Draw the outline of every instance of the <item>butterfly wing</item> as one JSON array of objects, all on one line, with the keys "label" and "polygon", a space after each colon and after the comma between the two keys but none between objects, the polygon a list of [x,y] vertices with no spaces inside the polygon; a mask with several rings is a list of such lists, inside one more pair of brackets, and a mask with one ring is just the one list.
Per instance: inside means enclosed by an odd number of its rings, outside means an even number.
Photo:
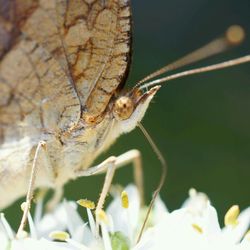
[{"label": "butterfly wing", "polygon": [[100,116],[107,106],[112,96],[118,88],[122,86],[125,80],[129,65],[131,40],[130,5],[128,0],[101,0],[97,1],[89,0],[43,0],[37,1],[25,0],[10,1],[0,0],[0,55],[1,59],[0,66],[0,134],[1,142],[28,135],[40,133],[44,131],[51,133],[59,133],[66,130],[76,123],[85,114],[90,114],[95,117]]},{"label": "butterfly wing", "polygon": [[1,15],[1,30],[3,34],[1,38],[0,87],[0,116],[1,142],[16,140],[26,136],[32,137],[45,131],[52,133],[56,133],[69,127],[80,117],[80,103],[74,87],[60,63],[53,55],[43,44],[42,42],[31,36],[26,31],[27,27],[30,27],[29,22],[35,18],[36,12],[40,10],[41,6],[35,1],[4,1],[1,13],[9,13],[9,15]]},{"label": "butterfly wing", "polygon": [[73,1],[60,0],[56,1],[40,1],[40,7],[33,14],[22,28],[23,32],[47,49],[60,63],[70,79],[80,100],[82,109],[93,116],[98,116],[104,111],[111,97],[116,89],[124,83],[128,70],[130,57],[131,37],[131,17],[130,4],[128,0],[101,0],[97,1],[89,0],[75,0]]},{"label": "butterfly wing", "polygon": [[[48,163],[41,153],[38,163],[40,166],[36,185],[44,186],[53,184],[50,178],[54,170],[57,174],[63,165],[70,169],[81,165],[86,158],[93,160],[91,155],[83,155],[84,143],[74,141],[73,139],[66,154],[61,139],[62,133],[69,131],[79,123],[84,124],[84,119],[89,115],[96,118],[100,117],[107,107],[112,96],[123,86],[129,66],[131,40],[130,5],[129,0],[5,0],[0,0],[0,193],[1,197],[0,207],[5,207],[26,192],[30,176],[30,170],[36,148],[39,140],[47,140],[47,151],[52,169],[46,169]],[[68,177],[68,171],[60,181],[64,184]],[[69,160],[65,160],[65,154]],[[58,159],[62,159],[61,163]]]}]

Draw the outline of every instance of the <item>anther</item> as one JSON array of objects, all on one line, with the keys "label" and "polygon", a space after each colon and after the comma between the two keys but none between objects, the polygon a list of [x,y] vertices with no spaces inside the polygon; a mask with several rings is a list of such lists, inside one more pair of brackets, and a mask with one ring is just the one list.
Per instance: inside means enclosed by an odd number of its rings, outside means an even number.
[{"label": "anther", "polygon": [[81,199],[76,202],[81,206],[85,208],[88,208],[92,210],[95,209],[95,203],[92,201],[85,199]]},{"label": "anther", "polygon": [[203,229],[198,225],[196,224],[192,224],[192,226],[198,233],[202,234],[203,233]]},{"label": "anther", "polygon": [[54,231],[50,233],[49,236],[51,239],[55,240],[64,241],[68,241],[66,240],[70,239],[70,235],[66,232],[62,231]]},{"label": "anther", "polygon": [[108,218],[104,210],[100,209],[97,211],[96,212],[97,220],[100,221],[105,222],[103,223],[108,224]]},{"label": "anther", "polygon": [[238,219],[237,221],[240,211],[239,206],[237,205],[232,206],[230,209],[229,209],[225,215],[224,220],[224,221],[225,226],[232,226],[234,227],[238,225]]},{"label": "anther", "polygon": [[27,204],[27,202],[23,202],[20,207],[21,207],[21,209],[23,212],[26,208]]},{"label": "anther", "polygon": [[244,239],[248,240],[250,243],[250,230],[248,230],[244,237]]},{"label": "anther", "polygon": [[123,191],[121,194],[121,201],[122,207],[127,209],[129,206],[129,200],[128,195],[126,191]]}]

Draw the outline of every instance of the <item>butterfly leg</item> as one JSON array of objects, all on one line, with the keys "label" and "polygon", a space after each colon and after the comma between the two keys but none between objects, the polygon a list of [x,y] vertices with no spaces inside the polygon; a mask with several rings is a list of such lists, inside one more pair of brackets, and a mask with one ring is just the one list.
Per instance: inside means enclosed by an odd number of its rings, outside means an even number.
[{"label": "butterfly leg", "polygon": [[128,164],[132,162],[134,167],[134,174],[135,182],[138,188],[141,199],[141,201],[142,205],[144,201],[143,184],[143,173],[141,159],[141,155],[139,151],[134,149],[127,152],[117,157],[113,156],[110,157],[100,164],[96,166],[90,168],[77,173],[79,177],[80,176],[88,176],[100,174],[106,172],[106,174],[104,184],[102,190],[96,209],[98,212],[98,209],[102,209],[104,202],[111,185],[115,170]]},{"label": "butterfly leg", "polygon": [[46,211],[52,211],[60,201],[62,198],[64,191],[63,187],[61,185],[60,187],[56,187],[53,194],[52,198],[47,202],[46,207]]},{"label": "butterfly leg", "polygon": [[23,215],[17,233],[17,238],[21,236],[25,226],[30,208],[32,199],[34,193],[35,181],[37,173],[38,167],[37,161],[38,159],[39,154],[42,150],[46,152],[46,142],[42,141],[40,141],[36,149],[32,165],[31,174],[29,182],[28,190],[27,192],[25,206],[23,210]]}]

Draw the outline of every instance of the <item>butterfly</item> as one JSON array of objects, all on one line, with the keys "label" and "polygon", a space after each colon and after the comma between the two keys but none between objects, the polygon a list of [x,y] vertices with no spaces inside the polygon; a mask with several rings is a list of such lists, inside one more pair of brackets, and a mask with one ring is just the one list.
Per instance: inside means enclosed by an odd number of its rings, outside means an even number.
[{"label": "butterfly", "polygon": [[[95,167],[91,167],[94,160],[104,151],[122,134],[132,131],[142,119],[150,102],[160,87],[158,84],[166,80],[164,79],[143,86],[139,84],[130,90],[123,91],[128,74],[131,60],[132,37],[131,32],[131,4],[129,0],[40,0],[18,1],[0,0],[0,141],[0,209],[4,208],[20,197],[27,193],[30,201],[33,189],[47,187],[61,190],[65,183],[80,176],[87,176],[107,171],[107,175],[98,207],[102,206],[114,173],[114,169],[123,165],[132,160],[137,168],[137,185],[142,186],[139,151],[130,151],[118,157],[111,157]],[[170,67],[150,76],[146,80],[158,75],[172,68]]]}]

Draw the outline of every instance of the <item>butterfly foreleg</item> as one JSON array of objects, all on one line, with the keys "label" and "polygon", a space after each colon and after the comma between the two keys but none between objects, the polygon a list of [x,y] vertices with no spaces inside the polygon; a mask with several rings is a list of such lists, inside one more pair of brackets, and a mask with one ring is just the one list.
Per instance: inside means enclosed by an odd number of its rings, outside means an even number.
[{"label": "butterfly foreleg", "polygon": [[126,152],[117,157],[113,156],[110,157],[98,165],[76,173],[79,176],[90,176],[99,174],[104,173],[106,173],[105,179],[101,193],[97,204],[96,211],[100,210],[103,207],[105,200],[106,197],[111,185],[115,170],[121,167],[125,166],[130,163],[132,163],[134,168],[134,174],[135,182],[138,188],[141,199],[142,205],[143,203],[144,198],[143,185],[143,173],[141,159],[141,155],[139,151],[134,149]]},{"label": "butterfly foreleg", "polygon": [[37,177],[38,165],[38,158],[41,151],[44,151],[47,156],[46,146],[46,142],[44,141],[40,141],[37,146],[32,164],[31,172],[29,182],[28,189],[26,197],[25,205],[23,209],[23,213],[22,217],[17,233],[17,238],[21,236],[25,226],[30,208],[32,199],[33,197],[35,185],[36,175]]}]

